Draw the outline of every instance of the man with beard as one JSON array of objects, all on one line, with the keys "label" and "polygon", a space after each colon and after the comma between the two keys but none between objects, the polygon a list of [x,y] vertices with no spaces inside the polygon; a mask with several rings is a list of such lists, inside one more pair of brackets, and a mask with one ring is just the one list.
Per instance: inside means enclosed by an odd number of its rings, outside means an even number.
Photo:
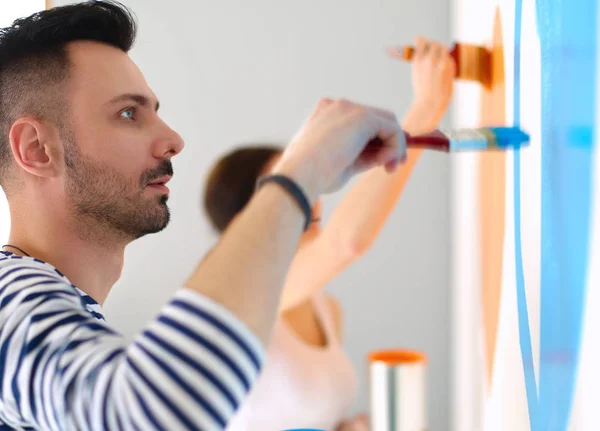
[{"label": "man with beard", "polygon": [[[9,241],[0,254],[0,429],[223,429],[246,395],[259,373],[269,333],[276,316],[281,286],[306,222],[311,220],[310,207],[319,194],[341,186],[355,173],[379,165],[394,170],[404,157],[404,139],[394,115],[388,112],[343,101],[322,100],[295,138],[251,202],[181,289],[131,345],[105,323],[101,306],[121,273],[125,246],[141,236],[163,230],[169,221],[167,184],[173,174],[171,159],[183,150],[183,140],[158,117],[159,104],[140,71],[127,54],[135,39],[135,23],[128,9],[112,1],[92,1],[45,11],[17,21],[0,32],[0,182],[8,199],[12,221]],[[375,154],[361,151],[373,137],[380,137],[385,146]]]}]

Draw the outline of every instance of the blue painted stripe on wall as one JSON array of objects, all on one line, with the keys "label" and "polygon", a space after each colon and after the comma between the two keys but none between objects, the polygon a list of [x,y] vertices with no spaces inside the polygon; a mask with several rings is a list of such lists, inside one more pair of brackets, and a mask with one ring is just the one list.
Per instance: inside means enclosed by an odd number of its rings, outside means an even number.
[{"label": "blue painted stripe on wall", "polygon": [[[530,426],[533,430],[533,419],[536,415],[538,397],[533,360],[531,336],[530,332],[528,310],[525,289],[524,274],[522,254],[521,223],[521,164],[520,149],[516,149],[514,153],[514,225],[516,282],[517,298],[518,322],[520,346],[529,413]],[[520,96],[521,92],[520,71],[521,56],[522,0],[515,0],[514,62],[514,120],[515,126],[520,125]]]},{"label": "blue painted stripe on wall", "polygon": [[[596,98],[596,78],[597,0],[536,0],[537,28],[541,43],[542,77],[542,181],[541,192],[542,202],[540,366],[539,401],[535,391],[535,382],[531,358],[531,346],[522,263],[520,212],[520,153],[515,152],[515,231],[517,292],[519,311],[519,331],[532,430],[567,430],[572,408],[579,360],[589,255],[590,217],[592,191]],[[515,124],[520,122],[520,40],[522,0],[516,0],[515,29]]]},{"label": "blue painted stripe on wall", "polygon": [[596,90],[597,0],[537,0],[538,29],[541,44],[542,66],[542,184],[541,309],[539,412],[535,421],[536,430],[567,430],[572,408],[579,360],[589,255],[590,219],[593,174],[594,128],[596,104]]}]

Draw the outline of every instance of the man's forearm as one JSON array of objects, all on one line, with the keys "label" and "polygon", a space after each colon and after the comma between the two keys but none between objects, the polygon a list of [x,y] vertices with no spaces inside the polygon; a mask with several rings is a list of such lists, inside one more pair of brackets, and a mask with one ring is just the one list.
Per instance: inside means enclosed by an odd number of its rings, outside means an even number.
[{"label": "man's forearm", "polygon": [[302,232],[304,217],[296,202],[282,188],[275,184],[266,184],[257,194],[226,232],[219,243],[199,266],[188,282],[186,286],[204,294],[228,308],[254,332],[262,341],[266,342],[277,314],[278,304],[287,271],[294,255]]}]

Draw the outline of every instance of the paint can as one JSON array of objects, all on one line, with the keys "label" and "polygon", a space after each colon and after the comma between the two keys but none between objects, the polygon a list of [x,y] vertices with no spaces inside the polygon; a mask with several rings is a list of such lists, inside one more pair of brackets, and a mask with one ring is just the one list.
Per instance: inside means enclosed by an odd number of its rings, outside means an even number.
[{"label": "paint can", "polygon": [[370,353],[368,357],[369,367],[370,427],[370,431],[427,431],[426,386],[427,358],[422,352],[405,350],[380,350]]}]

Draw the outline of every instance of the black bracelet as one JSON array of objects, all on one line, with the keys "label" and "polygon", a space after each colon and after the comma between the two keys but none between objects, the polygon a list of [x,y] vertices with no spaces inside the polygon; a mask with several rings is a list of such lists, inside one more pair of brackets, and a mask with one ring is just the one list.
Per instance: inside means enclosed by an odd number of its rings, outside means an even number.
[{"label": "black bracelet", "polygon": [[302,189],[296,182],[285,176],[281,175],[267,175],[269,176],[259,177],[257,181],[257,189],[269,182],[273,182],[278,184],[285,189],[296,202],[300,208],[304,213],[306,220],[304,230],[305,232],[309,227],[312,220],[312,209],[308,199]]}]

